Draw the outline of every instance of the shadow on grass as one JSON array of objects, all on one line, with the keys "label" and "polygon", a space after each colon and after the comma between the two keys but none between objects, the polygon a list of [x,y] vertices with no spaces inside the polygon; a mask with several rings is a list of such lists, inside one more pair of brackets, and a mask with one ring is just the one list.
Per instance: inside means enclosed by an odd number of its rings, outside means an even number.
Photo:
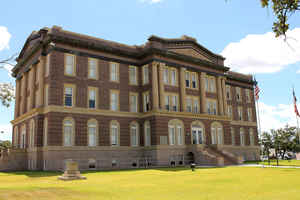
[{"label": "shadow on grass", "polygon": [[50,177],[57,176],[62,174],[61,172],[47,171],[18,171],[16,172],[3,172],[7,175],[20,175],[27,176],[31,178],[37,178],[46,177]]}]

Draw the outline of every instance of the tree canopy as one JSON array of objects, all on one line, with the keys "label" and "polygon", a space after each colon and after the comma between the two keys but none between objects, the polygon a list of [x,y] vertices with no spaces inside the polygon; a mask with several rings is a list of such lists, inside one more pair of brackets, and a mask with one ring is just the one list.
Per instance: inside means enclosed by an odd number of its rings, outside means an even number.
[{"label": "tree canopy", "polygon": [[288,29],[289,29],[289,25],[288,20],[295,12],[300,11],[300,0],[261,0],[261,3],[262,7],[270,7],[271,5],[274,15],[276,16],[276,20],[273,24],[273,31],[276,35],[276,37],[283,35],[285,36]]}]

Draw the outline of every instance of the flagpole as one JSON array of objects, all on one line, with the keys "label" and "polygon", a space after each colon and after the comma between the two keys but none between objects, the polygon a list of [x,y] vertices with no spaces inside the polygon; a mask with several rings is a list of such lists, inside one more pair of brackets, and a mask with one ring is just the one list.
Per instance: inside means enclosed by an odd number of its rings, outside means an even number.
[{"label": "flagpole", "polygon": [[[299,142],[300,144],[300,140],[299,127],[299,123],[297,113],[295,112],[296,121],[297,125],[297,129],[296,130],[297,132],[296,133],[298,137]],[[295,97],[295,93],[294,86],[293,87],[293,98],[296,98]],[[296,101],[295,99],[294,100],[294,106],[297,106]]]},{"label": "flagpole", "polygon": [[256,101],[257,110],[257,114],[258,122],[259,131],[260,139],[262,135],[261,130],[260,116],[259,107],[258,98]]}]

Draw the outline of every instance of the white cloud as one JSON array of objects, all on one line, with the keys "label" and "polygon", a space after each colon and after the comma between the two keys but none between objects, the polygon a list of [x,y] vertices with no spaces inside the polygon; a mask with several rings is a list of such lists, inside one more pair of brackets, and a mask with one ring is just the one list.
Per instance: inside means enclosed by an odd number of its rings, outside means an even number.
[{"label": "white cloud", "polygon": [[225,61],[225,65],[230,67],[232,70],[244,73],[272,73],[277,72],[288,66],[290,64],[296,63],[300,61],[300,28],[296,28],[287,32],[287,39],[285,43],[284,37],[276,38],[274,33],[270,32],[263,34],[251,34],[242,39],[238,42],[234,42],[227,45],[221,53],[226,59]]},{"label": "white cloud", "polygon": [[[268,131],[271,129],[275,129],[282,128],[287,124],[291,126],[295,126],[297,125],[296,118],[294,110],[294,104],[288,104],[290,105],[284,104],[279,104],[274,106],[268,105],[262,102],[259,102],[259,110],[261,127],[262,131]],[[298,104],[298,111],[300,108],[300,104]]]},{"label": "white cloud", "polygon": [[300,70],[299,69],[296,73],[300,74]]},{"label": "white cloud", "polygon": [[153,4],[162,2],[164,0],[138,0],[143,3],[148,3]]},{"label": "white cloud", "polygon": [[0,140],[11,140],[12,138],[11,139],[12,135],[12,128],[11,124],[0,124]]},{"label": "white cloud", "polygon": [[0,51],[5,49],[9,49],[9,43],[11,36],[11,35],[8,31],[6,27],[2,26],[0,26]]}]

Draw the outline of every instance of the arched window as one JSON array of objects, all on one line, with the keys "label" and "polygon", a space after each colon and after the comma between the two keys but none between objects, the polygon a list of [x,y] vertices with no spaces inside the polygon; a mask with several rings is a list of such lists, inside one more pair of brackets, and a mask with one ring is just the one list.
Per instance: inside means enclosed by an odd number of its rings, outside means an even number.
[{"label": "arched window", "polygon": [[87,125],[88,129],[88,146],[97,146],[98,144],[98,125],[97,120],[93,119],[89,120]]},{"label": "arched window", "polygon": [[224,144],[223,135],[223,129],[222,125],[218,122],[213,122],[211,126],[211,139],[212,144]]},{"label": "arched window", "polygon": [[174,120],[170,120],[168,124],[169,140],[169,145],[175,145],[175,144],[179,145],[183,145],[184,143],[184,126],[182,121],[175,119]]},{"label": "arched window", "polygon": [[14,129],[14,133],[13,131],[14,135],[13,141],[13,145],[16,149],[18,146],[18,127],[15,127]]},{"label": "arched window", "polygon": [[43,141],[43,146],[47,146],[48,144],[48,118],[44,118],[44,126]]},{"label": "arched window", "polygon": [[63,122],[63,146],[73,146],[74,144],[75,127],[75,124],[73,119],[71,118],[66,118]]},{"label": "arched window", "polygon": [[35,131],[35,126],[33,118],[30,122],[30,126],[29,139],[29,146],[30,148],[34,147],[34,143]]},{"label": "arched window", "polygon": [[145,121],[144,126],[144,146],[151,146],[151,130],[150,123],[149,121]]},{"label": "arched window", "polygon": [[27,148],[26,147],[26,124],[24,124],[21,129],[21,136],[20,147],[23,149]]},{"label": "arched window", "polygon": [[139,127],[137,122],[132,122],[130,125],[130,136],[131,146],[139,146]]},{"label": "arched window", "polygon": [[251,127],[249,130],[250,141],[250,145],[253,146],[254,146],[254,137],[253,130]]},{"label": "arched window", "polygon": [[202,122],[198,121],[193,121],[191,125],[192,134],[191,135],[192,144],[204,144],[205,142],[204,125]]},{"label": "arched window", "polygon": [[119,146],[120,144],[120,127],[118,122],[114,120],[113,119],[110,123],[110,140],[111,146]]},{"label": "arched window", "polygon": [[240,128],[240,145],[243,146],[245,145],[245,140],[244,129],[242,128]]}]

